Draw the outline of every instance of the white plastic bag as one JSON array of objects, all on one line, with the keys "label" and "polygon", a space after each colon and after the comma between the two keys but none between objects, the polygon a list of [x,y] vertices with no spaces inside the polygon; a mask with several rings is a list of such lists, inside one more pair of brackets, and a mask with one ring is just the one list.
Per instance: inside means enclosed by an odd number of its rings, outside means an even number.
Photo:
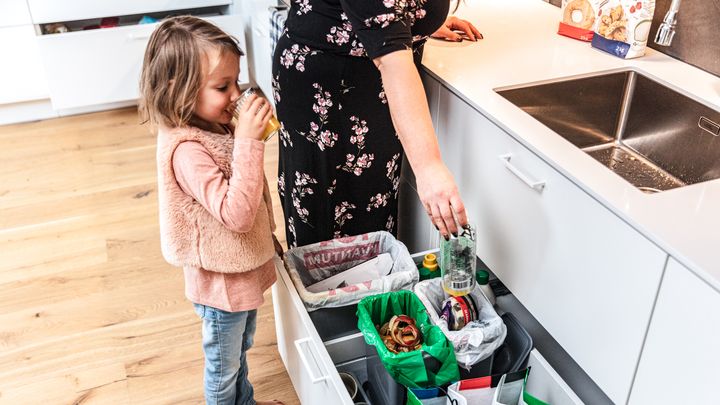
[{"label": "white plastic bag", "polygon": [[[285,266],[307,310],[311,311],[322,308],[339,307],[355,304],[367,296],[404,289],[410,289],[419,279],[418,271],[405,245],[398,241],[389,232],[379,231],[356,236],[348,237],[321,242],[292,249],[286,252],[284,256]],[[314,293],[307,290],[307,287],[376,257],[383,253],[388,253],[392,258],[392,269],[387,276],[331,290]]]},{"label": "white plastic bag", "polygon": [[478,320],[470,322],[458,331],[449,330],[447,322],[439,316],[441,303],[449,296],[443,290],[440,277],[420,282],[414,288],[415,293],[427,309],[430,320],[433,324],[438,325],[446,336],[453,344],[458,365],[468,370],[475,364],[489,357],[505,340],[507,329],[502,319],[496,312],[477,284],[470,294],[479,308],[479,315]]}]

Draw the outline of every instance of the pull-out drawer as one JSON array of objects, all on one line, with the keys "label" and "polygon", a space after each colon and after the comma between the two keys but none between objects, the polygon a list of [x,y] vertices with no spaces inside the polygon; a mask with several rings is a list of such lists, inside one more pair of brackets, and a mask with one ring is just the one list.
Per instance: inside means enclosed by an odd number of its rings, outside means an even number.
[{"label": "pull-out drawer", "polygon": [[[277,256],[275,260],[278,281],[273,287],[273,302],[278,345],[278,349],[301,403],[313,405],[318,404],[335,404],[352,405],[353,401],[347,392],[337,370],[353,373],[361,383],[368,380],[368,368],[366,368],[366,347],[362,333],[350,330],[356,321],[354,308],[336,308],[324,313],[317,312],[310,315],[306,310],[281,260]],[[533,395],[555,405],[579,405],[584,404],[537,350],[532,350],[527,364],[533,367],[531,385]],[[418,263],[426,251],[413,256]],[[403,404],[386,404],[373,402],[372,405],[405,405]],[[355,402],[363,401],[360,397],[356,397]],[[375,388],[366,386],[370,391]],[[336,333],[342,337],[334,337]]]},{"label": "pull-out drawer", "polygon": [[28,0],[27,2],[35,24],[87,19],[126,15],[195,8],[231,4],[233,0],[136,0],[114,1],[80,0],[66,0],[62,1],[52,0]]},{"label": "pull-out drawer", "polygon": [[615,403],[626,403],[667,255],[664,252],[561,174],[443,86],[440,93],[438,122],[441,149],[445,160],[451,161],[462,194],[471,220],[477,223],[478,255],[555,339]]},{"label": "pull-out drawer", "polygon": [[278,349],[299,399],[302,404],[333,404],[352,405],[353,403],[342,382],[338,373],[299,296],[280,259],[276,257],[277,281],[272,290]]},{"label": "pull-out drawer", "polygon": [[[123,26],[118,27],[40,36],[38,40],[46,71],[52,104],[55,109],[65,109],[135,100],[139,97],[138,86],[144,53],[149,37],[158,24],[150,24]],[[204,18],[239,39],[241,48],[245,49],[243,22],[241,15],[223,15]],[[241,57],[241,82],[248,83],[247,58]]]},{"label": "pull-out drawer", "polygon": [[534,348],[530,353],[528,360],[528,365],[531,369],[530,375],[527,386],[527,391],[537,398],[549,404],[556,405],[581,405],[583,403],[572,390],[538,351]]}]

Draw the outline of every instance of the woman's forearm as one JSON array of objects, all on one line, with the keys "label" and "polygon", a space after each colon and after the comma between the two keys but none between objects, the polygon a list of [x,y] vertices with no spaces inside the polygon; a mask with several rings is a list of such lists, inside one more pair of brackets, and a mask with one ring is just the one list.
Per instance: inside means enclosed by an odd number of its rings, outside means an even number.
[{"label": "woman's forearm", "polygon": [[383,85],[393,122],[411,167],[416,174],[437,164],[442,164],[440,152],[432,123],[424,90],[419,74],[413,60],[411,50],[393,52],[374,60],[381,74]]}]

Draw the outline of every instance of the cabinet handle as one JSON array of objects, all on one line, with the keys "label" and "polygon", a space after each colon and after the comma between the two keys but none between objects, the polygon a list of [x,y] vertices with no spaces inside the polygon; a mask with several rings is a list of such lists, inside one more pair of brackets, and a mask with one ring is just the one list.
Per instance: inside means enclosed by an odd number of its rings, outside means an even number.
[{"label": "cabinet handle", "polygon": [[140,40],[149,39],[152,33],[151,32],[148,32],[144,33],[129,33],[126,37],[130,40]]},{"label": "cabinet handle", "polygon": [[513,166],[511,162],[512,154],[508,153],[509,154],[500,155],[499,158],[504,164],[506,168],[529,187],[541,193],[544,188],[546,183],[544,180],[540,181],[536,181],[532,179],[517,168]]},{"label": "cabinet handle", "polygon": [[315,377],[310,366],[310,362],[308,361],[308,357],[306,353],[301,346],[305,343],[308,348],[310,348],[311,338],[306,338],[299,339],[294,342],[295,345],[301,360],[307,372],[310,377],[313,384],[317,384],[318,383],[329,379],[329,375],[322,375],[318,377]]}]

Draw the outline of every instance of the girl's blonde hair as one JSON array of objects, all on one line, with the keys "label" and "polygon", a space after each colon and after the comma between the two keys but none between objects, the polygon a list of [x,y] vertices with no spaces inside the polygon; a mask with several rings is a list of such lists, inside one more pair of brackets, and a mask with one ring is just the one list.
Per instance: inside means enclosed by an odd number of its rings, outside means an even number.
[{"label": "girl's blonde hair", "polygon": [[188,16],[179,16],[167,19],[154,31],[149,40],[145,53],[140,81],[140,94],[139,111],[143,122],[171,127],[180,127],[188,124],[192,118],[196,102],[203,80],[203,61],[205,50],[214,47],[220,48],[221,52],[231,52],[239,57],[244,55],[236,40],[211,23],[196,17]]}]

